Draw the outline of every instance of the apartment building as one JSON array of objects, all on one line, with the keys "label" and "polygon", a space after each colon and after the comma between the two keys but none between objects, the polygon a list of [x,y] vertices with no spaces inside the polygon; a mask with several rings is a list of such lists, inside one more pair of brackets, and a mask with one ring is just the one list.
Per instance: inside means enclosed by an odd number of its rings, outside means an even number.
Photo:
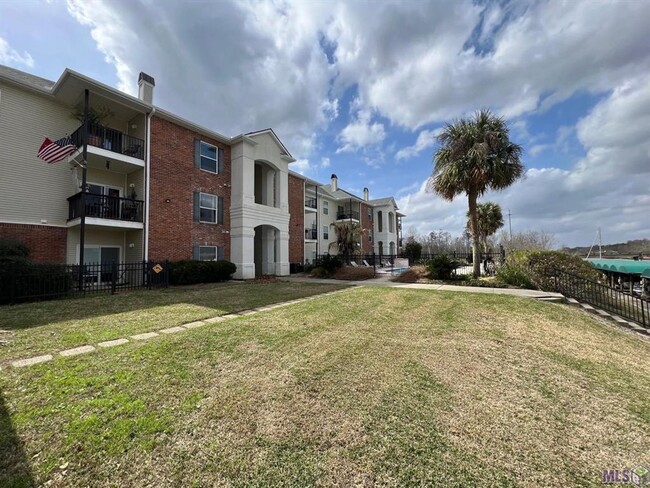
[{"label": "apartment building", "polygon": [[357,224],[363,229],[363,234],[359,247],[360,254],[369,254],[394,255],[399,253],[401,238],[401,220],[404,216],[399,210],[393,197],[370,200],[368,188],[364,188],[362,198],[339,187],[337,175],[332,174],[330,184],[323,184],[291,171],[290,176],[291,195],[290,200],[291,226],[290,257],[292,263],[312,262],[316,256],[329,253],[336,254],[336,237],[334,224],[347,222]]},{"label": "apartment building", "polygon": [[[136,98],[66,68],[56,83],[0,65],[0,238],[18,240],[28,245],[34,260],[73,264],[80,262],[81,213],[85,214],[83,262],[133,262],[142,260],[227,259],[237,264],[236,278],[246,279],[262,274],[289,275],[290,263],[300,263],[334,250],[330,245],[335,239],[330,223],[346,220],[360,222],[369,233],[361,244],[363,252],[399,250],[399,214],[393,199],[369,200],[367,190],[363,199],[338,188],[336,177],[326,186],[289,171],[289,164],[296,161],[271,128],[228,137],[180,117],[154,105],[155,79],[140,72]],[[77,149],[64,160],[50,165],[36,157],[37,151],[46,136],[54,140],[66,136]],[[87,92],[91,116],[87,148],[87,184],[82,206],[82,106]]]}]

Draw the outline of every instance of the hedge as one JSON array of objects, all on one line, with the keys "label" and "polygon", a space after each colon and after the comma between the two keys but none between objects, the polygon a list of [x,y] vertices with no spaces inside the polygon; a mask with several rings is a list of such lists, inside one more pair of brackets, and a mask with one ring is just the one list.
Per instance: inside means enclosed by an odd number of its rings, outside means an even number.
[{"label": "hedge", "polygon": [[226,260],[212,261],[183,260],[179,261],[170,262],[169,273],[170,285],[182,285],[218,282],[230,280],[237,269],[235,264]]}]

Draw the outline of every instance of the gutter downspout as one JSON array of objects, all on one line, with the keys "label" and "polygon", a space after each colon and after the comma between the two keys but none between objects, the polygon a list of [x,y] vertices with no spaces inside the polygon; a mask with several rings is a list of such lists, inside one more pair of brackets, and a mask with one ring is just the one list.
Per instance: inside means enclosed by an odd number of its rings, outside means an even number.
[{"label": "gutter downspout", "polygon": [[151,112],[147,116],[147,151],[145,167],[146,207],[145,211],[146,215],[144,243],[144,260],[149,261],[149,236],[150,214],[150,176],[151,132],[151,121],[156,111],[156,107],[154,106]]}]

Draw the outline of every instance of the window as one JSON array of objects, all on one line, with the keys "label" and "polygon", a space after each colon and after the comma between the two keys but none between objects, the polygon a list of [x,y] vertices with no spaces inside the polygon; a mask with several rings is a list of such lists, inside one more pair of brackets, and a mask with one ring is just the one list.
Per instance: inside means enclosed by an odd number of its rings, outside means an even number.
[{"label": "window", "polygon": [[200,169],[214,173],[218,173],[218,148],[215,146],[202,141],[200,143]]},{"label": "window", "polygon": [[371,229],[368,233],[368,241],[371,242],[372,242],[373,238],[372,236],[372,232]]},{"label": "window", "polygon": [[324,240],[328,240],[329,238],[328,230],[328,226],[323,226],[323,238]]},{"label": "window", "polygon": [[329,212],[328,203],[329,202],[325,201],[323,203],[323,213],[324,215],[328,215]]},{"label": "window", "polygon": [[203,261],[213,261],[217,259],[217,246],[199,246],[199,253],[198,260]]},{"label": "window", "polygon": [[220,246],[203,245],[205,246],[194,246],[193,251],[193,259],[201,261],[209,261],[224,260],[224,248]]},{"label": "window", "polygon": [[217,196],[205,193],[200,193],[200,200],[199,204],[200,210],[200,216],[199,221],[202,222],[217,223]]},{"label": "window", "polygon": [[369,220],[372,220],[373,215],[372,212],[372,208],[370,207],[367,208],[368,216]]},{"label": "window", "polygon": [[383,216],[383,212],[381,211],[378,212],[378,217],[377,222],[378,232],[382,232],[383,230],[383,222],[382,224]]},{"label": "window", "polygon": [[393,214],[394,213],[390,212],[388,214],[388,228],[389,232],[393,233],[394,231],[394,219]]}]

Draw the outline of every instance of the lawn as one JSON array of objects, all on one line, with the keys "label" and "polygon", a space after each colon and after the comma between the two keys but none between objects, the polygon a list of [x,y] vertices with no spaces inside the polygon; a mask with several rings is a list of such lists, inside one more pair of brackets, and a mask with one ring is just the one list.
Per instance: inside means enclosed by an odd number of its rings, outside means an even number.
[{"label": "lawn", "polygon": [[215,316],[327,292],[343,288],[342,286],[305,283],[298,284],[278,281],[270,283],[229,283],[176,287],[154,290],[138,290],[113,296],[106,294],[74,299],[52,301],[0,307],[0,354],[0,363],[7,360],[36,355],[174,326]]},{"label": "lawn", "polygon": [[630,468],[650,463],[650,344],[643,339],[598,322],[577,309],[510,296],[363,287],[285,307],[83,356],[0,373],[0,487],[52,482],[52,486],[580,486],[601,486],[602,470]]}]

